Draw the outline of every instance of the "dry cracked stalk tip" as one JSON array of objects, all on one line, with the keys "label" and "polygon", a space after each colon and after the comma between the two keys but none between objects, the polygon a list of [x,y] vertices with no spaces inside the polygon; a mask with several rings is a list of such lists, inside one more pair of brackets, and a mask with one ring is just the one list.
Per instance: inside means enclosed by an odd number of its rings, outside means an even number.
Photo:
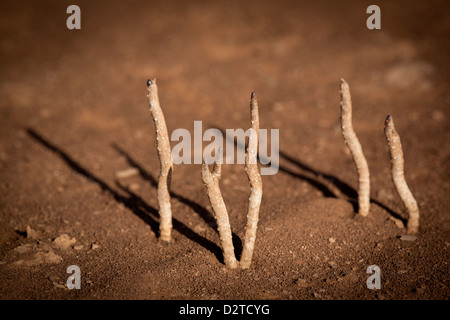
[{"label": "dry cracked stalk tip", "polygon": [[157,151],[160,162],[160,172],[158,180],[157,198],[158,202],[160,219],[160,225],[159,229],[160,235],[160,239],[167,242],[171,242],[172,220],[172,216],[169,191],[171,178],[173,167],[171,152],[170,141],[168,136],[168,132],[164,116],[159,101],[157,84],[155,78],[147,81],[147,97],[148,97],[151,115],[155,126]]},{"label": "dry cracked stalk tip", "polygon": [[345,80],[341,79],[340,91],[341,97],[341,114],[340,116],[342,133],[346,144],[350,151],[358,173],[358,213],[364,216],[368,215],[370,207],[370,177],[368,165],[362,150],[361,145],[354,131],[352,123],[352,105],[349,87]]},{"label": "dry cracked stalk tip", "polygon": [[407,224],[407,234],[417,234],[419,227],[419,209],[417,203],[406,182],[404,174],[404,160],[402,147],[400,138],[395,128],[393,119],[389,114],[385,121],[384,131],[389,149],[391,161],[391,174],[394,185],[409,214],[409,218]]}]

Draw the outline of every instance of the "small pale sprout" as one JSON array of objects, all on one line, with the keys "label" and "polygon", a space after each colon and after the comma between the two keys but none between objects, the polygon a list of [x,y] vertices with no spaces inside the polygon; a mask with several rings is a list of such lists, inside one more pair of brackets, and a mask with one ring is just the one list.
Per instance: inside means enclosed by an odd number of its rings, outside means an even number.
[{"label": "small pale sprout", "polygon": [[[158,183],[157,197],[160,217],[160,225],[159,229],[160,235],[160,239],[167,242],[171,242],[172,220],[172,214],[170,201],[169,184],[170,183],[168,177],[173,167],[171,153],[171,149],[168,137],[168,129],[164,130],[166,127],[166,123],[160,104],[158,94],[158,89],[155,79],[149,79],[147,82],[147,89],[151,114],[155,124],[156,142],[158,154],[160,162],[160,173]],[[160,129],[158,131],[158,124]]]},{"label": "small pale sprout", "polygon": [[361,145],[353,128],[352,119],[352,104],[349,86],[344,79],[341,79],[340,89],[341,101],[340,105],[341,113],[340,117],[342,133],[344,140],[351,154],[358,173],[358,213],[366,217],[369,213],[370,205],[370,177],[368,165],[362,149]]},{"label": "small pale sprout", "polygon": [[[262,184],[257,164],[249,161],[250,153],[255,153],[253,149],[249,151],[250,147],[247,144],[245,154],[245,164],[244,168],[249,180],[251,191],[249,199],[247,215],[247,221],[242,254],[240,262],[238,262],[235,256],[231,230],[227,210],[220,190],[219,181],[221,174],[221,165],[222,149],[219,147],[212,173],[209,169],[206,156],[203,158],[202,171],[202,179],[205,184],[209,201],[214,213],[221,241],[224,260],[226,265],[231,268],[235,268],[239,266],[242,268],[249,268],[251,263],[256,237],[257,226],[262,195]],[[259,124],[259,120],[258,107],[255,94],[252,92],[250,108],[252,129],[256,132],[256,142],[255,151],[258,146]]]},{"label": "small pale sprout", "polygon": [[407,224],[407,233],[411,235],[417,233],[419,229],[419,209],[417,203],[406,182],[404,174],[404,160],[402,147],[400,137],[396,130],[392,116],[388,115],[385,121],[384,131],[389,150],[391,161],[391,174],[394,185],[409,214],[409,218]]}]

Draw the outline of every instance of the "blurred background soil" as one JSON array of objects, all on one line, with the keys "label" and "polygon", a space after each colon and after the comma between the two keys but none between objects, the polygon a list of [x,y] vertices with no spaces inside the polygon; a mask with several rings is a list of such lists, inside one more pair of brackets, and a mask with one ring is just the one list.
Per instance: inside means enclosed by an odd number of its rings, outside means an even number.
[{"label": "blurred background soil", "polygon": [[[366,29],[366,9],[374,1],[1,1],[0,10],[0,299],[449,299],[449,200],[450,8],[447,1],[375,1],[381,9],[381,30]],[[154,77],[158,80],[159,94],[169,131],[184,127],[192,133],[194,120],[203,120],[203,128],[249,128],[249,94],[255,90],[259,100],[261,128],[280,130],[280,171],[274,176],[263,176],[264,192],[252,268],[245,270],[229,270],[224,266],[216,227],[201,179],[199,165],[175,165],[172,185],[173,241],[169,246],[157,241],[158,219],[155,182],[159,172],[153,124],[147,111],[146,80]],[[357,174],[341,135],[339,123],[339,84],[342,77],[349,83],[353,101],[353,122],[371,170],[372,201],[370,215],[364,219],[355,214]],[[418,202],[421,211],[420,232],[415,242],[400,239],[407,214],[391,182],[388,150],[383,132],[384,118],[391,113],[403,143],[407,181]],[[238,255],[244,232],[249,185],[242,165],[229,165],[223,167],[221,186],[230,217]],[[66,29],[67,7],[74,3],[81,8],[81,30]],[[368,290],[366,268],[374,264],[381,268],[381,290]],[[81,290],[68,290],[65,286],[70,264],[81,268]]]}]

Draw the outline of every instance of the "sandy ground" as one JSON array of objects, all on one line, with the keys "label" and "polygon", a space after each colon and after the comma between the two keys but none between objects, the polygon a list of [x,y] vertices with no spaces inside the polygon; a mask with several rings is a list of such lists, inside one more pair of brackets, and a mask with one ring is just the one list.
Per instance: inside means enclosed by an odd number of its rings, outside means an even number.
[{"label": "sandy ground", "polygon": [[[382,30],[366,29],[368,1],[177,1],[76,1],[81,8],[82,30],[67,30],[66,25],[68,1],[1,1],[0,8],[0,299],[442,299],[449,299],[449,161],[450,9],[447,1],[377,1],[382,13]],[[172,184],[173,240],[168,246],[157,239],[159,222],[155,187],[159,169],[153,125],[147,109],[146,79],[158,78],[159,93],[169,130],[185,128],[192,132],[194,120],[203,120],[203,128],[249,128],[249,92],[256,91],[259,100],[261,128],[280,130],[280,171],[275,175],[263,177],[264,190],[252,267],[246,270],[230,270],[224,266],[216,225],[202,184],[199,165],[175,165]],[[342,77],[350,84],[354,107],[353,122],[369,165],[371,177],[371,212],[365,219],[355,213],[357,175],[341,134],[339,123],[339,84]],[[389,155],[383,131],[385,115],[392,114],[402,140],[405,157],[406,179],[421,209],[420,231],[415,241],[400,240],[405,231],[401,226],[408,216],[390,178]],[[221,189],[228,209],[238,257],[243,243],[249,185],[242,165],[228,164],[223,167]],[[81,272],[81,290],[70,290],[65,287],[69,265],[79,265]],[[366,285],[369,265],[379,265],[381,272],[381,290],[369,290]]]}]

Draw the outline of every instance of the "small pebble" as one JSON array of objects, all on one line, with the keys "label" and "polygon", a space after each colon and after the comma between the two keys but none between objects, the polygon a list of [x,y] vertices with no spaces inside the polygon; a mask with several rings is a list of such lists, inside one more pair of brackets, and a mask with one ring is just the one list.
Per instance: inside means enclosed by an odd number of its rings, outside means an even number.
[{"label": "small pebble", "polygon": [[55,276],[50,276],[49,279],[50,281],[55,282],[62,280],[59,278],[61,277]]},{"label": "small pebble", "polygon": [[415,241],[417,238],[417,236],[409,235],[401,235],[400,238],[400,240],[405,241]]},{"label": "small pebble", "polygon": [[404,228],[404,223],[399,219],[392,217],[388,218],[393,221],[397,227],[397,228],[402,229]]},{"label": "small pebble", "polygon": [[34,230],[29,226],[28,225],[26,230],[27,238],[34,239],[34,240],[38,240],[40,237],[40,233]]},{"label": "small pebble", "polygon": [[138,174],[139,172],[140,171],[136,168],[130,168],[116,172],[116,177],[119,178],[127,178]]},{"label": "small pebble", "polygon": [[310,286],[306,280],[304,279],[298,278],[300,279],[295,280],[295,284],[299,287],[301,288],[305,288]]},{"label": "small pebble", "polygon": [[58,288],[62,289],[66,289],[66,286],[61,284],[54,281],[53,280],[53,285]]},{"label": "small pebble", "polygon": [[62,234],[53,240],[54,244],[62,250],[66,250],[76,243],[76,238],[70,238],[70,236],[66,234]]}]

